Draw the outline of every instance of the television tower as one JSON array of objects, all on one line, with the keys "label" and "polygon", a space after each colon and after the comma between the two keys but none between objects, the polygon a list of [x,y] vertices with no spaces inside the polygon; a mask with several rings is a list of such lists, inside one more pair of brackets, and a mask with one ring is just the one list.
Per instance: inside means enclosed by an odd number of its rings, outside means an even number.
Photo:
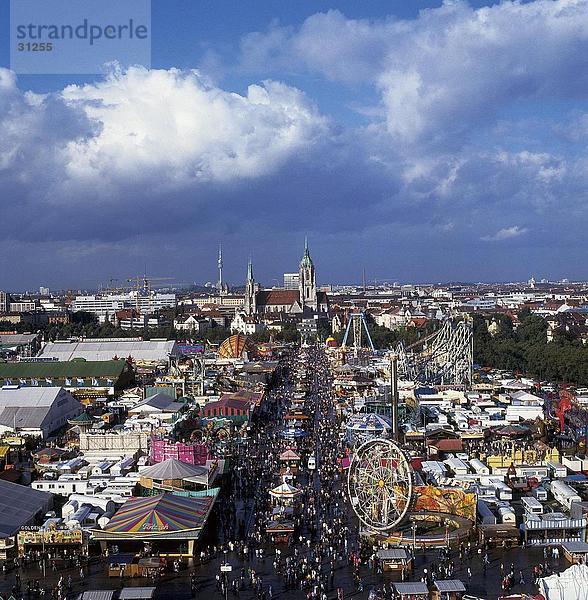
[{"label": "television tower", "polygon": [[222,251],[222,247],[219,243],[219,248],[217,265],[219,274],[218,283],[218,293],[221,294],[223,293],[223,278],[222,274],[223,266]]}]

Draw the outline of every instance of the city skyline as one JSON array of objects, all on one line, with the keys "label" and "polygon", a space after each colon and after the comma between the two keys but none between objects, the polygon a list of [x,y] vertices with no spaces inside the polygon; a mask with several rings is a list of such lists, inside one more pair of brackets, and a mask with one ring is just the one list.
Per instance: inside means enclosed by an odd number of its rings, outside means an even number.
[{"label": "city skyline", "polygon": [[[98,282],[144,270],[189,281],[213,281],[219,239],[223,243],[226,281],[238,282],[250,252],[261,280],[272,281],[297,263],[300,240],[308,233],[321,283],[361,279],[361,270],[402,281],[523,281],[530,277],[588,279],[582,236],[588,223],[585,139],[588,116],[584,66],[588,37],[579,25],[588,15],[587,0],[513,2],[376,2],[365,8],[349,2],[303,2],[281,8],[264,1],[239,12],[237,2],[201,3],[153,0],[151,70],[119,64],[102,76],[20,76],[11,71],[7,40],[0,42],[0,217],[5,227],[0,247],[0,272],[6,289],[92,287]],[[8,6],[0,7],[0,26],[8,25]]]}]

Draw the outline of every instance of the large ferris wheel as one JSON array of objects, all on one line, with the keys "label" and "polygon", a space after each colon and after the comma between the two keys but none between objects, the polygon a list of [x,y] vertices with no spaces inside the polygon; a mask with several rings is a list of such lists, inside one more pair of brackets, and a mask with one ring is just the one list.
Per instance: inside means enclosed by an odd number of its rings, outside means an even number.
[{"label": "large ferris wheel", "polygon": [[402,450],[393,441],[377,438],[366,442],[359,447],[353,457],[348,474],[348,493],[352,508],[359,519],[366,527],[377,532],[389,531],[403,521],[411,507],[413,494],[413,473],[409,462]]}]

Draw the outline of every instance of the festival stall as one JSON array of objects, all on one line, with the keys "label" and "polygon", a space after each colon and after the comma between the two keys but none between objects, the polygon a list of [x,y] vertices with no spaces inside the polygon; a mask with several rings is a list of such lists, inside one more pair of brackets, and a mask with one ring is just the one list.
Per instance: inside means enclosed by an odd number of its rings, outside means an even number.
[{"label": "festival stall", "polygon": [[190,556],[194,555],[195,543],[200,539],[216,498],[216,494],[202,497],[186,497],[168,493],[145,498],[133,497],[124,504],[103,529],[97,529],[93,531],[94,538],[99,541],[103,549],[115,544],[125,550],[137,550],[152,554],[166,554],[172,556]]},{"label": "festival stall", "polygon": [[302,490],[295,487],[284,481],[283,483],[269,491],[270,496],[278,503],[282,504],[286,506],[291,505],[298,496],[302,494]]}]

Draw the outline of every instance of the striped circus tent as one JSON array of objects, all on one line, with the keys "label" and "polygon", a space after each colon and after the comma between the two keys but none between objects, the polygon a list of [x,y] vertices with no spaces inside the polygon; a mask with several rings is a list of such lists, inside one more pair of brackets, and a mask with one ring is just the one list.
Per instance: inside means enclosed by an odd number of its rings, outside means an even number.
[{"label": "striped circus tent", "polygon": [[193,497],[185,497],[167,493],[144,498],[138,497],[132,497],[124,504],[103,529],[94,531],[96,539],[128,539],[132,538],[155,539],[198,538],[200,532],[204,526],[214,504],[215,496]]}]

